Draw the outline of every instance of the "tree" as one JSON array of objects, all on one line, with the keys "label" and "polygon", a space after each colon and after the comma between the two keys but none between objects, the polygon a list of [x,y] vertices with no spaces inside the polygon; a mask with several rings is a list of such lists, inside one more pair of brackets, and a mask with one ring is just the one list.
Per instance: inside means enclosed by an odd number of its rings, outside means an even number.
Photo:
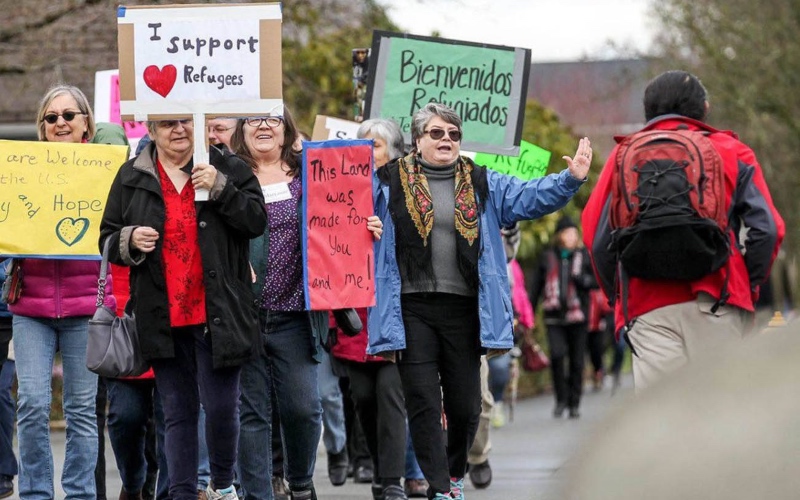
[{"label": "tree", "polygon": [[350,1],[286,0],[284,4],[284,36],[283,43],[284,99],[291,108],[301,128],[310,132],[316,115],[320,114],[349,119],[353,118],[352,49],[371,46],[373,29],[398,31],[397,27],[389,20],[384,9],[372,0]]},{"label": "tree", "polygon": [[735,130],[756,152],[764,172],[776,205],[786,222],[787,232],[785,247],[791,252],[799,248],[800,206],[800,171],[796,168],[800,141],[800,95],[797,90],[800,79],[800,46],[796,41],[800,20],[800,5],[797,0],[765,0],[758,2],[746,0],[673,0],[656,4],[654,12],[662,27],[656,46],[662,68],[683,68],[699,76],[709,91],[711,106],[710,122],[714,125]]},{"label": "tree", "polygon": [[[522,138],[552,152],[547,173],[557,173],[567,167],[561,156],[574,156],[578,142],[578,137],[562,124],[554,111],[541,105],[536,101],[528,101],[526,105]],[[537,262],[539,251],[549,244],[560,214],[552,214],[536,220],[521,222],[521,240],[518,258],[525,268],[529,268]],[[575,221],[579,220],[581,211],[591,192],[591,187],[595,184],[601,168],[599,160],[594,160],[587,184],[582,187],[570,203],[560,212],[569,214]]]}]

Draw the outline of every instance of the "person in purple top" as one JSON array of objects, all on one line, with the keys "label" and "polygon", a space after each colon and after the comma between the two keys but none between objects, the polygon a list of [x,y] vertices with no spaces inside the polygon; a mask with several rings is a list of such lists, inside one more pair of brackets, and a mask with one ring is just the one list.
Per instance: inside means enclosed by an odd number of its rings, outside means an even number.
[{"label": "person in purple top", "polygon": [[[237,124],[231,142],[232,150],[251,166],[270,202],[266,203],[268,227],[263,236],[251,241],[251,262],[256,278],[253,285],[259,312],[259,325],[265,353],[244,366],[241,375],[241,397],[239,461],[242,488],[249,500],[273,500],[270,443],[272,431],[270,393],[274,386],[284,441],[286,475],[293,500],[316,499],[313,477],[317,447],[320,440],[322,411],[318,387],[318,367],[322,354],[322,346],[327,337],[328,321],[326,311],[305,311],[300,226],[301,158],[292,148],[299,134],[289,109],[284,107],[283,115],[246,118]],[[379,238],[383,224],[375,217],[371,217],[367,227]]]}]

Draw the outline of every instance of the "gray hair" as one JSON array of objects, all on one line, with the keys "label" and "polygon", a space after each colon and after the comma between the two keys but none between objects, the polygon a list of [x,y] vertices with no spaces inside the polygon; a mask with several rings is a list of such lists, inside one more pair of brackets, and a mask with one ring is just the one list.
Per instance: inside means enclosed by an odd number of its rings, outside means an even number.
[{"label": "gray hair", "polygon": [[403,156],[405,146],[403,137],[400,129],[396,122],[388,119],[377,118],[364,121],[360,126],[357,132],[357,138],[364,138],[368,135],[380,138],[386,142],[388,155],[389,159],[394,159]]},{"label": "gray hair", "polygon": [[460,116],[449,107],[443,104],[431,102],[427,104],[415,113],[412,119],[411,136],[412,134],[412,144],[415,147],[417,139],[423,136],[428,122],[435,116],[437,116],[446,122],[457,127],[461,132],[462,128],[462,120]]},{"label": "gray hair", "polygon": [[59,84],[50,88],[45,94],[40,101],[36,119],[38,138],[41,141],[46,141],[44,116],[47,109],[54,99],[62,95],[70,95],[75,100],[80,112],[84,114],[86,120],[87,130],[82,137],[89,142],[95,135],[96,127],[93,112],[88,100],[83,92],[77,87],[65,84]]}]

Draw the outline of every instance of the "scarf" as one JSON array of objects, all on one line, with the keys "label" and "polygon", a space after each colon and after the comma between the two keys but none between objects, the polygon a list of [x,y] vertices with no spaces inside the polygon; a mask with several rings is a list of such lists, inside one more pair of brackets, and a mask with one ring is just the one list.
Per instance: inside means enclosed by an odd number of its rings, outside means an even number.
[{"label": "scarf", "polygon": [[547,252],[548,265],[544,288],[543,307],[545,311],[562,311],[564,320],[569,324],[581,323],[586,321],[577,292],[574,280],[581,275],[583,253],[579,251],[574,251],[569,262],[570,267],[567,279],[562,281],[561,277],[562,265],[563,260],[556,255],[557,250]]},{"label": "scarf", "polygon": [[[379,170],[379,175],[390,185],[389,209],[396,227],[396,247],[398,264],[409,279],[416,283],[427,283],[430,290],[435,290],[435,275],[433,271],[430,238],[434,223],[434,206],[429,186],[418,157],[413,153]],[[474,289],[478,290],[478,261],[480,245],[479,228],[479,218],[488,194],[488,187],[485,170],[463,157],[459,157],[454,167],[455,179],[455,215],[457,259],[459,271],[468,285]]]}]

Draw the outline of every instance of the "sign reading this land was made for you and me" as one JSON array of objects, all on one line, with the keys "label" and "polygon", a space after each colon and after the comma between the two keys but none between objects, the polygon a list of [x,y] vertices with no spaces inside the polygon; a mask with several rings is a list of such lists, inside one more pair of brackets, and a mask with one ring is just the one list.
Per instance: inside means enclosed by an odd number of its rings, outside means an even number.
[{"label": "sign reading this land was made for you and me", "polygon": [[304,250],[305,295],[308,310],[325,310],[349,307],[367,307],[375,305],[373,235],[367,228],[367,218],[374,213],[372,194],[373,170],[372,140],[331,140],[320,142],[305,142],[303,153],[303,186],[305,195],[303,199],[303,232],[308,244]]}]

